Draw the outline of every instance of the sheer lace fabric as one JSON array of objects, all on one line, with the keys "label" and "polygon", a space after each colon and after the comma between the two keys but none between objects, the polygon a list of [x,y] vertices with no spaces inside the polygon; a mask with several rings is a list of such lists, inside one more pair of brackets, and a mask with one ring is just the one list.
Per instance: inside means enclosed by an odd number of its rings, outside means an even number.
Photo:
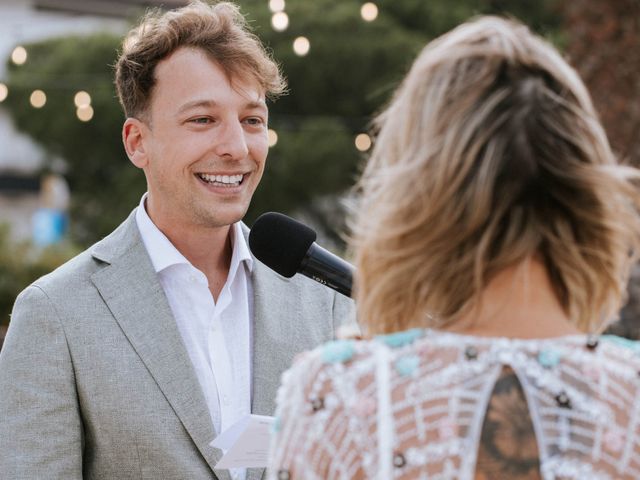
[{"label": "sheer lace fabric", "polygon": [[524,392],[538,449],[540,477],[546,479],[640,479],[640,376],[640,360],[637,344],[614,338],[604,338],[596,342],[581,336],[542,340],[470,337],[431,331],[411,330],[369,341],[338,341],[323,346],[298,358],[293,367],[283,375],[283,384],[278,393],[278,410],[269,471],[269,479],[473,479],[485,413],[497,379],[504,367],[512,368]]}]

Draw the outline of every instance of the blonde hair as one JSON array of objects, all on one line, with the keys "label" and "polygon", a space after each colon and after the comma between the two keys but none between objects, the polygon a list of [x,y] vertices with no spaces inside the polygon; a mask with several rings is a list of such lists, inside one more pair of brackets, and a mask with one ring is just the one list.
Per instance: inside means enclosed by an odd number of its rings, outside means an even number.
[{"label": "blonde hair", "polygon": [[454,321],[476,303],[485,285],[500,271],[534,255],[543,260],[557,298],[576,326],[583,331],[596,332],[620,307],[631,263],[636,255],[640,235],[639,198],[629,179],[639,177],[637,170],[618,165],[582,81],[553,47],[517,22],[494,17],[481,17],[462,25],[425,46],[385,111],[377,118],[378,133],[373,152],[358,185],[359,205],[352,226],[352,242],[357,266],[356,297],[361,323],[369,334],[390,332],[417,326],[441,327]]},{"label": "blonde hair", "polygon": [[154,74],[156,65],[162,60],[181,47],[201,49],[233,79],[242,76],[253,78],[271,99],[285,92],[286,84],[278,67],[256,36],[249,31],[248,24],[236,5],[228,2],[220,2],[212,5],[196,0],[186,6],[172,11],[151,10],[124,39],[121,52],[116,64],[115,84],[120,102],[127,117],[140,117],[147,111],[155,82]]}]

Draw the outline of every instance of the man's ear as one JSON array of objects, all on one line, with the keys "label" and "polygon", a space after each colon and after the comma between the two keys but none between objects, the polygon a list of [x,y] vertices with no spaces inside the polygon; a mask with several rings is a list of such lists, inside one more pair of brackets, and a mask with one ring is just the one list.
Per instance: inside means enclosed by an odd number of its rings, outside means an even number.
[{"label": "man's ear", "polygon": [[122,134],[123,142],[125,150],[131,162],[137,167],[143,169],[148,163],[148,158],[145,146],[145,137],[147,133],[147,129],[143,122],[135,118],[129,118],[126,119],[123,125]]}]

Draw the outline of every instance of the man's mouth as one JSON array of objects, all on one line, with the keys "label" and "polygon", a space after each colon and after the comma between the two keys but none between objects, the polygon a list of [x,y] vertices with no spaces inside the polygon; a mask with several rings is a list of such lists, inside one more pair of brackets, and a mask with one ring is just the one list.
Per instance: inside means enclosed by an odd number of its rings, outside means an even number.
[{"label": "man's mouth", "polygon": [[242,184],[245,174],[228,175],[214,175],[202,173],[198,173],[197,176],[203,181],[209,184],[214,186],[229,187],[236,187]]}]

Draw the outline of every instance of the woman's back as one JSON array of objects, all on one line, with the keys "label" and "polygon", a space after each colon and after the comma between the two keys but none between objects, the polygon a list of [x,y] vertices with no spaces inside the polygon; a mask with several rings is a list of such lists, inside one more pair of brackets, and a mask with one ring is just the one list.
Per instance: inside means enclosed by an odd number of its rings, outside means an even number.
[{"label": "woman's back", "polygon": [[640,388],[638,345],[615,337],[604,337],[597,342],[580,335],[541,340],[521,340],[467,336],[424,330],[409,330],[367,342],[341,341],[328,344],[301,358],[285,376],[279,396],[278,426],[270,471],[271,478],[390,479],[469,479],[473,478],[546,479],[611,479],[640,478]]},{"label": "woman's back", "polygon": [[358,200],[351,225],[350,243],[356,268],[354,293],[363,336],[401,332],[366,342],[339,342],[325,346],[299,361],[287,376],[278,398],[281,427],[273,448],[271,478],[338,479],[469,479],[473,478],[618,479],[640,478],[639,411],[640,359],[633,350],[604,340],[596,344],[572,332],[599,333],[611,322],[622,304],[630,266],[640,255],[640,170],[618,165],[584,84],[555,48],[517,22],[493,17],[480,17],[459,26],[427,44],[375,123],[376,140],[356,190]]}]

